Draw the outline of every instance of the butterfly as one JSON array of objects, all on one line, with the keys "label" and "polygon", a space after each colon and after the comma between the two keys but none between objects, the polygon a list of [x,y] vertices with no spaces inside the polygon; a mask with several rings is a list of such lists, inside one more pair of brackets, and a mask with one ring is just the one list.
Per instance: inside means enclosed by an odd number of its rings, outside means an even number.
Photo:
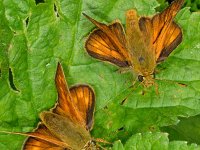
[{"label": "butterfly", "polygon": [[151,18],[147,17],[138,17],[136,10],[128,10],[126,14],[126,28],[125,32],[122,25],[119,20],[109,25],[104,24],[97,21],[93,19],[87,15],[83,13],[83,15],[93,23],[98,29],[95,29],[89,36],[85,44],[85,48],[89,55],[95,58],[103,61],[107,61],[116,65],[122,68],[127,68],[136,74],[138,78],[138,80],[142,82],[145,87],[152,86],[155,82],[153,77],[156,65],[160,62],[166,59],[171,52],[181,43],[182,39],[182,33],[181,29],[174,21],[174,19],[184,2],[184,0],[175,0],[171,5],[162,12],[157,14]]},{"label": "butterfly", "polygon": [[89,86],[85,85],[80,85],[74,86],[69,89],[65,79],[64,73],[62,67],[60,63],[58,63],[55,79],[56,86],[58,94],[58,100],[56,106],[49,111],[45,111],[40,113],[40,117],[41,121],[38,125],[37,129],[33,132],[25,133],[17,133],[17,134],[29,136],[25,142],[22,149],[25,150],[66,150],[70,149],[77,150],[83,149],[87,150],[91,149],[93,150],[97,150],[98,148],[95,142],[91,137],[90,132],[93,126],[93,121],[95,102],[95,96],[93,90]]}]

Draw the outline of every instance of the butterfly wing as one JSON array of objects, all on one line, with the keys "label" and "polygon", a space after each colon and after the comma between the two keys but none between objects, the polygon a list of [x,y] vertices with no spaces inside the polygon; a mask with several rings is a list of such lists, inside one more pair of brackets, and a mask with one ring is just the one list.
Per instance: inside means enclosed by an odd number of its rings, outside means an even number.
[{"label": "butterfly wing", "polygon": [[76,106],[83,117],[85,121],[86,128],[90,130],[92,128],[93,122],[94,109],[95,103],[95,96],[93,91],[89,86],[85,85],[78,85],[70,88],[70,93],[73,99],[73,102],[75,106]]},{"label": "butterfly wing", "polygon": [[78,122],[79,123],[83,126],[85,125],[85,121],[83,117],[75,106],[73,102],[73,99],[70,93],[70,91],[67,84],[62,67],[60,63],[58,63],[55,80],[56,84],[56,86],[58,94],[58,101],[56,106],[53,110],[53,112],[62,116],[63,116],[67,117],[74,122]]},{"label": "butterfly wing", "polygon": [[157,62],[164,60],[182,41],[182,33],[181,29],[173,20],[177,13],[180,9],[184,1],[185,0],[175,0],[170,6],[161,13],[160,13],[156,15],[151,19],[146,17],[141,17],[139,22],[140,28],[145,36],[151,39],[151,43],[152,49],[155,53],[155,58]]},{"label": "butterfly wing", "polygon": [[69,118],[75,122],[76,123],[80,124],[87,129],[91,129],[93,122],[93,117],[95,102],[95,96],[93,91],[89,86],[85,85],[80,85],[74,86],[69,90],[65,80],[65,77],[62,68],[60,64],[58,64],[56,75],[56,85],[58,93],[58,103],[56,107],[57,108],[54,108],[53,112],[63,116],[65,116]]},{"label": "butterfly wing", "polygon": [[129,57],[128,53],[125,48],[126,47],[126,43],[125,34],[122,26],[121,23],[117,22],[114,23],[108,26],[95,20],[84,14],[92,23],[96,25],[99,29],[94,30],[89,36],[89,37],[86,42],[85,47],[89,55],[90,55],[95,58],[105,61],[108,61],[120,67],[128,67],[130,63],[129,62]]},{"label": "butterfly wing", "polygon": [[23,149],[24,150],[65,150],[65,148],[60,147],[49,142],[47,142],[43,140],[39,140],[36,138],[34,138],[30,137],[29,139],[28,137],[26,144]]},{"label": "butterfly wing", "polygon": [[[33,132],[29,133],[26,134],[29,136],[30,136],[25,142],[22,149],[25,150],[65,150],[64,146],[65,147],[68,147],[67,144],[62,142],[53,135],[51,133],[43,124],[39,124],[38,128]],[[70,147],[69,148],[70,150]]]}]

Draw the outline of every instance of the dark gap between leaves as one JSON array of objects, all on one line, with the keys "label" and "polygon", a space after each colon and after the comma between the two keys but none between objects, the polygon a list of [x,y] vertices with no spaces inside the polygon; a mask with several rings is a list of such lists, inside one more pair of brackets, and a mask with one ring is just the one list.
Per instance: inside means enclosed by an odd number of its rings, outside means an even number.
[{"label": "dark gap between leaves", "polygon": [[124,127],[122,127],[117,130],[120,131],[124,130]]},{"label": "dark gap between leaves", "polygon": [[143,90],[142,89],[142,94],[140,95],[145,95],[146,92]]},{"label": "dark gap between leaves", "polygon": [[127,98],[126,98],[122,100],[120,104],[120,105],[124,105],[125,101],[126,103]]},{"label": "dark gap between leaves", "polygon": [[27,17],[25,21],[26,25],[26,28],[28,26],[29,22],[29,17]]},{"label": "dark gap between leaves", "polygon": [[57,17],[59,17],[59,13],[58,12],[57,7],[54,3],[54,11]]},{"label": "dark gap between leaves", "polygon": [[150,125],[149,130],[153,132],[153,130],[154,132],[156,128],[153,126],[151,126]]},{"label": "dark gap between leaves", "polygon": [[170,5],[174,0],[167,0],[167,1]]},{"label": "dark gap between leaves", "polygon": [[35,0],[36,5],[38,5],[40,3],[45,3],[45,1],[43,0]]},{"label": "dark gap between leaves", "polygon": [[108,107],[106,106],[102,109],[108,109]]},{"label": "dark gap between leaves", "polygon": [[12,89],[19,92],[19,91],[16,87],[14,83],[13,76],[11,68],[9,68],[9,82]]},{"label": "dark gap between leaves", "polygon": [[1,68],[0,70],[0,78],[1,76]]},{"label": "dark gap between leaves", "polygon": [[177,84],[183,87],[187,87],[189,85],[182,83],[177,82],[179,83]]}]

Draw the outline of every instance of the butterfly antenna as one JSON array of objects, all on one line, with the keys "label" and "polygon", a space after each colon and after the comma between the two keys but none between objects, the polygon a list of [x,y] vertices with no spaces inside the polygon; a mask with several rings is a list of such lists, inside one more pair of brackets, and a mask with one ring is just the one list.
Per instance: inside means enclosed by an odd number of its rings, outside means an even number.
[{"label": "butterfly antenna", "polygon": [[95,141],[96,142],[107,144],[111,144],[109,145],[113,144],[105,140],[100,138],[96,138]]},{"label": "butterfly antenna", "polygon": [[173,81],[165,79],[155,79],[155,80],[167,82],[171,84],[175,84],[174,83],[180,86],[185,86],[186,88],[187,84],[178,82],[179,81]]},{"label": "butterfly antenna", "polygon": [[102,143],[111,145],[113,144],[103,139],[98,138],[94,139],[95,142],[99,142],[97,143],[95,144],[103,150],[107,150],[107,149],[103,147],[99,144],[98,143]]},{"label": "butterfly antenna", "polygon": [[153,84],[155,85],[155,91],[157,95],[159,95],[159,91],[158,84],[157,83]]},{"label": "butterfly antenna", "polygon": [[25,133],[15,132],[4,131],[0,131],[0,133],[10,134],[17,135],[29,136],[29,135]]}]

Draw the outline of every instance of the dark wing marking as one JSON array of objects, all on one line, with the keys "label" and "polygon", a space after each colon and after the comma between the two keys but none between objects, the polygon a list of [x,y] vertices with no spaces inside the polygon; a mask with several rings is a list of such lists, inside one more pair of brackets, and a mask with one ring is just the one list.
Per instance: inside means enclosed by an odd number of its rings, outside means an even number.
[{"label": "dark wing marking", "polygon": [[84,119],[86,124],[86,127],[89,131],[92,127],[93,123],[93,119],[95,103],[95,96],[93,91],[89,86],[85,85],[79,85],[70,88],[70,92],[73,99],[73,102],[80,112]]},{"label": "dark wing marking", "polygon": [[105,61],[108,61],[118,66],[123,67],[127,67],[131,64],[129,63],[130,58],[127,50],[126,49],[126,43],[125,34],[122,25],[118,22],[116,22],[108,26],[97,21],[84,14],[90,21],[96,25],[99,29],[93,31],[89,36],[89,37],[86,42],[85,47],[88,53],[95,58]]}]

